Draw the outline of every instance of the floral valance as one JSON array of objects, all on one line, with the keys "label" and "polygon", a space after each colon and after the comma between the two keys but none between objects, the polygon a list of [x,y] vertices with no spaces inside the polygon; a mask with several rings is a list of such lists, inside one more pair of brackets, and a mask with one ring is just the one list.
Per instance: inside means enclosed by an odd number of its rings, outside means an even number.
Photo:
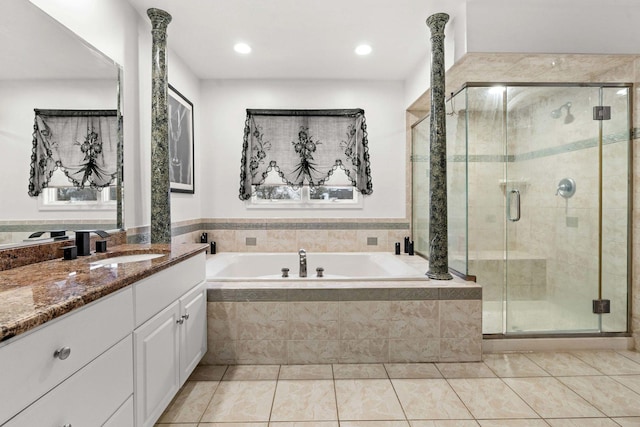
[{"label": "floral valance", "polygon": [[80,188],[88,187],[98,189],[109,186],[117,175],[118,122],[116,110],[45,110],[35,109],[35,118],[28,195],[37,196],[48,184],[54,171],[60,167],[73,186]]},{"label": "floral valance", "polygon": [[275,171],[285,184],[296,187],[307,185],[312,187],[324,185],[334,172],[339,169],[343,171],[351,183],[360,193],[367,195],[372,193],[372,186],[365,117],[363,109],[333,110],[261,110],[247,109],[241,165],[240,200],[251,199],[252,187],[263,185],[270,172]]}]

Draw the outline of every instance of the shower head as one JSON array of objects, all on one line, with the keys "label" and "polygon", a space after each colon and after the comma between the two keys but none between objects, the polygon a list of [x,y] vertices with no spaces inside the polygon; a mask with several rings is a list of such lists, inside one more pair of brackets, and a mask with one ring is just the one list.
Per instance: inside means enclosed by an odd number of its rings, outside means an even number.
[{"label": "shower head", "polygon": [[552,118],[557,119],[561,117],[563,108],[566,108],[567,112],[567,114],[565,117],[564,124],[568,124],[574,121],[575,117],[571,114],[570,109],[572,105],[572,103],[571,102],[567,102],[555,110],[552,110],[550,114]]}]

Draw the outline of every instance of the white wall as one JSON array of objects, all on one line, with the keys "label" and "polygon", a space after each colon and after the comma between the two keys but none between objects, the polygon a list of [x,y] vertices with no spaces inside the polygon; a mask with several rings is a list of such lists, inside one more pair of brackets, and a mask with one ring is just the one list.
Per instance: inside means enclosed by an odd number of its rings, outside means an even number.
[{"label": "white wall", "polygon": [[[202,116],[201,130],[203,163],[202,168],[203,218],[405,218],[406,195],[405,190],[405,132],[402,82],[384,81],[340,81],[296,80],[290,81],[258,80],[207,80],[202,83]],[[265,109],[328,109],[361,108],[365,110],[369,143],[373,188],[373,195],[364,197],[364,208],[359,210],[249,210],[239,198],[240,166],[246,108]]]},{"label": "white wall", "polygon": [[12,159],[4,162],[0,172],[0,180],[3,184],[2,197],[13,202],[4,205],[0,211],[0,220],[22,221],[27,220],[66,219],[97,219],[102,218],[115,220],[116,212],[79,212],[38,211],[38,198],[27,195],[30,170],[34,116],[34,108],[45,109],[116,109],[116,81],[90,80],[86,81],[72,80],[5,80],[0,82],[0,120],[1,151],[3,159]]}]

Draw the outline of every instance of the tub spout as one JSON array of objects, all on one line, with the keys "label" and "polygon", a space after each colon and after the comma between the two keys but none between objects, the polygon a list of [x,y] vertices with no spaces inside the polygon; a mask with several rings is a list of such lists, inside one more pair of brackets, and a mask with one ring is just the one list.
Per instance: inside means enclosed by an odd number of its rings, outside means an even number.
[{"label": "tub spout", "polygon": [[307,267],[306,252],[304,249],[300,249],[299,252],[299,277],[307,277]]}]

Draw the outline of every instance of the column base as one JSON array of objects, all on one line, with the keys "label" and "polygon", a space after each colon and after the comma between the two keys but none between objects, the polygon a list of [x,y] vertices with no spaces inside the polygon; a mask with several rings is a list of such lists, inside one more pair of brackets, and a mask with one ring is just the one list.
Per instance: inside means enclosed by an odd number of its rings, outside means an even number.
[{"label": "column base", "polygon": [[440,273],[429,271],[425,274],[431,279],[438,280],[452,280],[453,276],[448,272]]}]

